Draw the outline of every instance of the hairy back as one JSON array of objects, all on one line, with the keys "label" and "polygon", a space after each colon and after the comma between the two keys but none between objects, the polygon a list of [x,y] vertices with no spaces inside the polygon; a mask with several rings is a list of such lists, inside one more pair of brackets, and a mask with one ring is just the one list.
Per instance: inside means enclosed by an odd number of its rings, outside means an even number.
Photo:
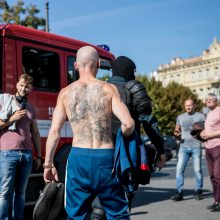
[{"label": "hairy back", "polygon": [[69,86],[66,93],[66,99],[64,102],[68,118],[72,127],[74,136],[73,141],[73,146],[92,148],[109,148],[113,147],[111,133],[111,118],[112,110],[111,108],[112,94],[108,84],[98,80],[95,80],[91,83],[87,84],[79,81]]}]

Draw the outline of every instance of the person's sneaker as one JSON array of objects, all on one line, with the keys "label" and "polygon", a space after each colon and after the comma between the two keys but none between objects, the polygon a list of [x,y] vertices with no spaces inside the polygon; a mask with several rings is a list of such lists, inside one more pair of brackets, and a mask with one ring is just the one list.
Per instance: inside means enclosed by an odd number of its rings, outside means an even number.
[{"label": "person's sneaker", "polygon": [[216,204],[213,208],[212,210],[211,208],[211,212],[216,212],[220,211],[220,203],[216,203]]},{"label": "person's sneaker", "polygon": [[219,203],[215,202],[212,204],[207,206],[206,208],[210,210],[214,209],[215,207],[215,206]]},{"label": "person's sneaker", "polygon": [[199,190],[194,193],[194,198],[197,200],[202,200],[203,198],[202,190]]},{"label": "person's sneaker", "polygon": [[171,200],[175,201],[179,201],[183,200],[183,193],[181,192],[179,193],[178,191],[177,194],[173,195],[171,198]]}]

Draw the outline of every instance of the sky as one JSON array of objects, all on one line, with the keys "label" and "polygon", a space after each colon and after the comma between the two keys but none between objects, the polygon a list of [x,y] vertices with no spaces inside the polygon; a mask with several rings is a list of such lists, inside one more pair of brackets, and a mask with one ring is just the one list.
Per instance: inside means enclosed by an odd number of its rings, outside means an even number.
[{"label": "sky", "polygon": [[[220,0],[82,0],[78,1],[74,0],[49,0],[49,24],[50,32],[90,43],[95,45],[102,44],[106,44],[110,47],[110,51],[117,57],[122,55],[127,56],[133,60],[136,64],[137,72],[141,74],[147,74],[158,69],[159,65],[169,63],[173,57],[180,57],[184,59],[202,55],[203,50],[208,49],[215,36],[220,42]],[[46,0],[24,0],[26,6],[33,3],[40,10],[39,17],[45,17],[46,12],[45,7]],[[9,6],[15,5],[17,0],[8,0]]]}]

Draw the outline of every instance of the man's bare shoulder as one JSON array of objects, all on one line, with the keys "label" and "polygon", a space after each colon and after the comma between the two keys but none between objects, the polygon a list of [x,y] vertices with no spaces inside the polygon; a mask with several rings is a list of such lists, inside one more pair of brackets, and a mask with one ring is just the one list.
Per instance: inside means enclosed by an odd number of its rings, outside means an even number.
[{"label": "man's bare shoulder", "polygon": [[117,88],[114,84],[108,83],[106,81],[105,85],[106,83],[106,88],[109,92],[110,93],[114,96],[116,96],[120,97],[120,95]]},{"label": "man's bare shoulder", "polygon": [[73,90],[77,88],[82,85],[82,83],[78,81],[76,81],[63,88],[61,90],[59,94],[63,96],[68,94],[70,91],[71,90]]},{"label": "man's bare shoulder", "polygon": [[101,80],[97,80],[100,85],[101,85],[103,89],[108,91],[108,92],[112,93],[117,91],[117,87],[114,85],[107,82]]},{"label": "man's bare shoulder", "polygon": [[105,84],[109,84],[108,85],[112,91],[117,93],[118,91],[117,87],[113,84],[107,83]]}]

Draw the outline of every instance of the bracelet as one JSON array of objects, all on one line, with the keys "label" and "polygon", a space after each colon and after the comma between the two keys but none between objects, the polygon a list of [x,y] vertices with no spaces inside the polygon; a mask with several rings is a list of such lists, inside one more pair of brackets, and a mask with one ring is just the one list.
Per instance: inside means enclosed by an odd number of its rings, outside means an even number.
[{"label": "bracelet", "polygon": [[45,169],[51,169],[55,167],[54,164],[55,163],[50,162],[52,163],[46,164],[44,162],[43,167]]}]

